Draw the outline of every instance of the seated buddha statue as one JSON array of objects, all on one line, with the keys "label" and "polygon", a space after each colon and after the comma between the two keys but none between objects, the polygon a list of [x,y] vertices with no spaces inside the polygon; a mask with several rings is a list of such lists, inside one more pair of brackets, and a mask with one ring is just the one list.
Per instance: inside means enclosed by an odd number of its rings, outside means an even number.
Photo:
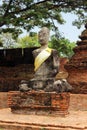
[{"label": "seated buddha statue", "polygon": [[29,91],[33,90],[38,91],[53,92],[57,92],[58,93],[71,91],[72,87],[67,81],[66,79],[60,80],[55,81],[55,77],[56,75],[59,71],[59,59],[58,55],[57,50],[53,49],[48,47],[49,38],[50,34],[49,29],[46,27],[44,27],[39,31],[38,36],[38,40],[41,46],[39,47],[41,48],[36,49],[31,53],[33,53],[34,61],[34,69],[35,75],[34,73],[34,78],[29,80],[29,84],[23,83],[19,86],[19,90],[22,91]]},{"label": "seated buddha statue", "polygon": [[56,50],[48,47],[49,35],[50,33],[48,28],[44,27],[39,31],[38,36],[38,40],[41,46],[41,47],[33,51],[34,61],[34,65],[35,69],[34,67],[35,74],[33,79],[31,79],[31,87],[32,85],[33,89],[38,90],[40,89],[45,90],[46,86],[50,86],[50,89],[52,85],[53,87],[54,79],[59,70],[59,59],[58,54]]}]

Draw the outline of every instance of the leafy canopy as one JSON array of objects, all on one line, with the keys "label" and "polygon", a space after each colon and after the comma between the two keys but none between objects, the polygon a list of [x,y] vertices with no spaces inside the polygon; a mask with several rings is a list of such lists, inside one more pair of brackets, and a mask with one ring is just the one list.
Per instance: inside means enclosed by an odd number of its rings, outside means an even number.
[{"label": "leafy canopy", "polygon": [[27,35],[21,38],[18,38],[17,42],[21,48],[32,47],[39,47],[40,45],[38,42],[38,37],[37,33],[31,32],[30,35]]},{"label": "leafy canopy", "polygon": [[77,20],[73,23],[74,25],[76,24],[79,28],[82,23],[86,22],[87,16],[86,17],[87,7],[87,0],[3,0],[2,4],[0,7],[0,28],[1,26],[0,32],[2,32],[7,33],[5,32],[13,33],[13,34],[15,38],[22,32],[21,28],[23,28],[28,31],[29,31],[36,26],[40,27],[45,26],[50,27],[55,30],[57,29],[55,24],[55,20],[58,23],[63,24],[64,22],[63,18],[62,17],[61,12],[66,12],[64,13],[71,12],[72,12],[78,15],[78,22]]},{"label": "leafy canopy", "polygon": [[12,38],[12,34],[10,33],[2,33],[0,36],[0,50],[2,47],[2,49],[6,48],[4,49],[9,48],[16,48],[20,47],[18,43],[17,45],[17,42]]},{"label": "leafy canopy", "polygon": [[69,58],[74,54],[73,49],[76,45],[75,42],[71,42],[67,39],[63,37],[62,36],[59,40],[57,37],[56,38],[54,34],[51,38],[50,42],[49,43],[49,47],[56,49],[58,51],[58,55],[61,57],[68,57]]}]

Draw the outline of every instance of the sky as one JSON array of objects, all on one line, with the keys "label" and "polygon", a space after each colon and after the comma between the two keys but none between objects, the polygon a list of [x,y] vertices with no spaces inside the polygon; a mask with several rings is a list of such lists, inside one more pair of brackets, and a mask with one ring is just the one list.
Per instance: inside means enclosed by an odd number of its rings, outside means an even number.
[{"label": "sky", "polygon": [[[80,40],[79,37],[80,36],[82,31],[85,29],[83,25],[80,29],[76,28],[78,27],[72,26],[72,21],[73,21],[77,18],[74,14],[68,13],[64,14],[66,13],[62,13],[62,15],[64,19],[65,21],[66,19],[66,23],[63,25],[56,24],[56,25],[58,28],[62,36],[64,36],[67,40],[68,38],[71,42],[75,42],[79,40]],[[22,37],[30,33],[27,33],[25,30],[22,35],[19,36]],[[36,29],[32,30],[38,33],[39,29],[38,31],[38,28],[34,28]],[[0,6],[2,4],[2,0],[0,0]],[[54,32],[51,32],[51,36],[53,33]]]},{"label": "sky", "polygon": [[75,26],[72,25],[72,21],[73,21],[78,17],[73,14],[69,13],[64,14],[64,12],[62,15],[64,19],[65,21],[66,19],[66,23],[63,25],[58,25],[58,27],[63,36],[65,36],[65,38],[66,38],[73,42],[75,41],[76,42],[78,40],[80,40],[79,37],[84,29],[86,28],[83,26],[79,29]]}]

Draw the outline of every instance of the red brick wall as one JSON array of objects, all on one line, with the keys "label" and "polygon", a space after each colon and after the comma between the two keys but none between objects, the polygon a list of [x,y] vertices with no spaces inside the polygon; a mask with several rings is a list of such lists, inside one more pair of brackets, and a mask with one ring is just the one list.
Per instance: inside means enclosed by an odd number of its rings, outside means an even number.
[{"label": "red brick wall", "polygon": [[[70,101],[69,110],[83,110],[81,111],[86,110],[87,112],[87,94],[70,94]],[[0,109],[3,108],[7,108],[8,106],[7,102],[8,98],[8,93],[6,92],[0,92]]]},{"label": "red brick wall", "polygon": [[68,114],[69,103],[70,99],[70,94],[68,93],[59,93],[59,94],[51,92],[42,92],[32,91],[24,93],[17,91],[12,91],[8,93],[8,101],[9,107],[10,107],[12,112],[14,113],[21,114],[35,114],[39,115],[37,114],[46,115],[64,115],[64,117],[67,113]]}]

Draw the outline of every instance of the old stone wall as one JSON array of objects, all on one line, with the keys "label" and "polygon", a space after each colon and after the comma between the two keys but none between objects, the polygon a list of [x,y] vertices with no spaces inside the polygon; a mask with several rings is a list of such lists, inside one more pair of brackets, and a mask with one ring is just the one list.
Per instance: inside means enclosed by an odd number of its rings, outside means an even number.
[{"label": "old stone wall", "polygon": [[0,90],[1,92],[5,92],[13,90],[14,92],[14,90],[18,90],[18,85],[20,84],[21,80],[28,80],[32,78],[34,73],[33,69],[34,71],[34,69],[32,64],[21,64],[17,65],[13,67],[0,67],[0,71],[1,69],[0,74]]},{"label": "old stone wall", "polygon": [[2,92],[6,92],[11,90],[15,91],[13,90],[18,90],[18,85],[19,85],[21,80],[28,80],[32,78],[33,76],[34,71],[32,70],[34,70],[33,65],[33,61],[34,61],[32,53],[33,50],[37,48],[27,48],[21,49],[23,48],[18,48],[16,49],[6,49],[0,50],[0,91]]},{"label": "old stone wall", "polygon": [[17,49],[6,49],[0,50],[0,66],[9,66],[7,67],[12,66],[14,66],[20,64],[33,64],[34,59],[33,58],[32,51],[37,48],[22,48],[24,49],[20,48],[15,48]]}]

